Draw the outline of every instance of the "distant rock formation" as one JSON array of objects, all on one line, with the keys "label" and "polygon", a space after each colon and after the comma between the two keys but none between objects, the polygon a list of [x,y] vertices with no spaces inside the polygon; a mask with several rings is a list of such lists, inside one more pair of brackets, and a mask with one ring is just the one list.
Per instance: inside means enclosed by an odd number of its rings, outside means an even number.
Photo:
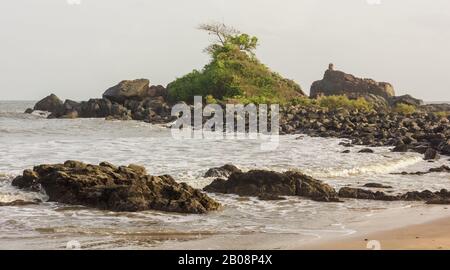
[{"label": "distant rock formation", "polygon": [[393,86],[386,82],[377,82],[371,79],[364,79],[358,78],[353,75],[345,73],[341,71],[334,70],[334,65],[331,63],[326,71],[322,80],[316,81],[312,84],[310,94],[311,98],[316,98],[321,95],[329,96],[330,95],[345,95],[351,98],[365,97],[371,95],[380,96],[386,99],[388,99],[396,95]]},{"label": "distant rock formation", "polygon": [[[57,96],[53,94],[41,100],[35,105],[34,110],[38,110],[50,112],[49,118],[102,118],[124,120],[137,120],[155,123],[166,123],[172,121],[171,112],[171,108],[167,102],[167,91],[162,85],[150,86],[149,80],[144,79],[123,81],[105,91],[102,99],[90,99],[87,101],[78,102],[71,100],[67,100],[63,103]],[[33,110],[27,109],[26,113],[31,113]]]}]

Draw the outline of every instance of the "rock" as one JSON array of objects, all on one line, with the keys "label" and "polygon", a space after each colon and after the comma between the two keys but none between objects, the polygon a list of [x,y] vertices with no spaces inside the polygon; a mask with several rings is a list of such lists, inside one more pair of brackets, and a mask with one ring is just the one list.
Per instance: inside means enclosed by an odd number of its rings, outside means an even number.
[{"label": "rock", "polygon": [[135,211],[156,210],[174,212],[199,214],[219,209],[221,205],[199,190],[193,188],[184,183],[177,183],[170,175],[156,176],[148,175],[143,167],[135,165],[123,166],[115,166],[108,163],[102,163],[98,165],[91,165],[76,161],[67,161],[63,164],[45,165],[36,166],[31,170],[24,171],[23,175],[13,179],[13,185],[19,188],[28,188],[36,190],[40,187],[49,195],[49,201],[64,203],[74,205],[82,205],[110,211]]},{"label": "rock", "polygon": [[439,155],[437,151],[438,150],[436,150],[432,148],[428,148],[425,153],[424,155],[424,159],[427,160],[434,160],[439,159]]},{"label": "rock", "polygon": [[380,96],[387,99],[396,95],[391,84],[383,82],[379,82],[369,79],[363,79],[357,78],[351,74],[347,74],[341,71],[337,71],[332,69],[327,69],[322,80],[314,82],[311,87],[310,95],[312,98],[316,98],[321,95],[329,96],[330,95],[345,95],[351,98],[355,98],[364,97],[370,95]]},{"label": "rock", "polygon": [[373,188],[388,189],[392,189],[392,186],[386,186],[382,184],[378,183],[368,183],[366,184],[362,187]]},{"label": "rock", "polygon": [[147,92],[147,96],[150,97],[157,97],[161,96],[162,97],[167,98],[167,93],[168,95],[166,88],[160,85],[156,86],[150,86]]},{"label": "rock", "polygon": [[389,98],[389,102],[391,106],[395,106],[400,103],[414,106],[418,107],[424,104],[423,100],[417,99],[408,94],[406,95],[398,96]]},{"label": "rock", "polygon": [[340,153],[346,154],[352,152],[349,150],[345,150]]},{"label": "rock", "polygon": [[227,178],[233,173],[238,172],[242,172],[240,169],[235,166],[231,164],[226,164],[225,166],[219,167],[209,169],[205,174],[204,177],[226,178]]},{"label": "rock", "polygon": [[149,80],[145,79],[140,79],[136,80],[125,80],[120,82],[119,84],[108,89],[104,93],[102,97],[122,104],[126,101],[124,100],[132,99],[141,100],[148,96],[149,88]]},{"label": "rock", "polygon": [[260,195],[259,194],[258,199],[265,201],[275,201],[286,200],[286,198],[279,196],[265,193]]},{"label": "rock", "polygon": [[298,172],[289,171],[284,173],[280,173],[271,171],[259,170],[253,170],[245,173],[239,172],[232,173],[228,180],[221,179],[217,179],[203,189],[208,192],[231,194],[236,194],[242,196],[270,197],[287,196],[300,196],[309,198],[318,201],[335,202],[339,201],[336,193],[334,189],[328,185]]},{"label": "rock", "polygon": [[408,146],[405,144],[401,144],[397,145],[394,149],[393,147],[392,152],[407,152],[408,150]]},{"label": "rock", "polygon": [[64,109],[63,107],[63,103],[56,95],[52,94],[44,98],[35,104],[34,109],[34,110],[45,111],[49,112],[54,115],[58,116],[62,113]]},{"label": "rock", "polygon": [[435,205],[450,205],[450,198],[433,198],[435,199],[428,200],[426,203],[426,204]]},{"label": "rock", "polygon": [[339,197],[344,198],[362,199],[371,200],[392,201],[400,200],[399,199],[399,197],[395,196],[387,195],[384,193],[379,191],[375,192],[368,190],[356,188],[346,187],[344,187],[339,190]]},{"label": "rock", "polygon": [[30,201],[18,200],[14,200],[16,201],[8,202],[0,202],[0,207],[17,206],[35,205],[39,204],[40,201]]},{"label": "rock", "polygon": [[357,152],[360,153],[373,153],[375,152],[371,149],[369,148],[365,148]]},{"label": "rock", "polygon": [[27,108],[24,113],[27,114],[32,114],[34,110],[31,108]]}]

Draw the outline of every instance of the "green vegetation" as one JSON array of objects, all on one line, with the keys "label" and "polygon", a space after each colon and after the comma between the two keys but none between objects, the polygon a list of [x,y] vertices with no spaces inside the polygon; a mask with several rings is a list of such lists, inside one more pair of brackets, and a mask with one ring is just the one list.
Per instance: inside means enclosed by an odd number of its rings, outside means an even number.
[{"label": "green vegetation", "polygon": [[398,103],[393,109],[395,112],[403,114],[408,115],[412,114],[416,112],[416,108],[415,106],[403,103]]},{"label": "green vegetation", "polygon": [[168,85],[169,97],[171,101],[181,101],[192,102],[193,96],[198,95],[205,97],[209,96],[210,101],[215,100],[219,100],[244,103],[275,103],[286,102],[296,97],[303,95],[300,86],[293,81],[285,78],[272,71],[257,59],[254,52],[258,44],[258,39],[228,27],[222,24],[208,24],[199,26],[199,29],[206,31],[211,35],[215,36],[217,40],[205,50],[211,57],[211,61],[201,71],[195,70],[188,74],[176,80]]},{"label": "green vegetation", "polygon": [[441,111],[439,112],[435,112],[435,114],[439,117],[446,118],[450,116],[450,111]]},{"label": "green vegetation", "polygon": [[341,95],[337,96],[336,95],[332,96],[322,96],[315,99],[311,99],[307,97],[298,97],[289,102],[293,105],[298,105],[308,107],[327,108],[328,110],[332,110],[345,109],[350,110],[369,111],[373,109],[373,104],[363,98],[353,99],[349,99],[346,95]]}]

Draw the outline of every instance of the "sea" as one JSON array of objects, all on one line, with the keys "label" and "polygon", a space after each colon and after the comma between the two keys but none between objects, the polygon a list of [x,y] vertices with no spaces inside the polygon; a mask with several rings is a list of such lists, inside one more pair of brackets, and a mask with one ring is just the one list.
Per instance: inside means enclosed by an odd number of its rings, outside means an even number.
[{"label": "sea", "polygon": [[[389,147],[373,148],[375,154],[357,153],[362,147],[357,146],[349,148],[339,145],[342,139],[316,138],[300,135],[280,136],[278,147],[271,149],[262,149],[260,140],[245,138],[232,140],[214,139],[186,139],[175,138],[166,126],[134,121],[109,121],[102,119],[46,119],[45,114],[23,114],[26,108],[33,107],[34,101],[0,101],[0,202],[40,199],[44,202],[37,205],[0,207],[0,249],[63,249],[76,247],[87,249],[244,249],[264,248],[271,249],[284,248],[277,239],[288,239],[290,246],[300,246],[323,240],[356,236],[360,233],[390,229],[450,216],[450,212],[446,206],[432,206],[419,202],[391,202],[356,200],[346,200],[342,203],[315,202],[304,198],[290,197],[282,201],[265,201],[232,195],[208,194],[225,206],[222,210],[202,215],[168,213],[156,211],[129,213],[118,213],[47,201],[46,194],[19,190],[11,185],[11,180],[24,170],[40,164],[62,163],[67,160],[77,160],[94,164],[107,161],[117,165],[140,164],[152,175],[171,174],[178,182],[185,182],[196,188],[203,188],[214,179],[202,177],[209,168],[231,163],[244,170],[265,169],[282,172],[293,169],[301,171],[325,182],[337,189],[347,186],[360,187],[367,183],[380,183],[394,187],[384,192],[395,193],[411,191],[450,189],[450,173],[433,173],[425,175],[398,175],[392,173],[423,171],[450,163],[446,156],[435,162],[424,161],[421,154],[413,153],[393,153]],[[245,241],[257,235],[262,244]],[[352,150],[350,154],[341,154],[346,149]]]}]

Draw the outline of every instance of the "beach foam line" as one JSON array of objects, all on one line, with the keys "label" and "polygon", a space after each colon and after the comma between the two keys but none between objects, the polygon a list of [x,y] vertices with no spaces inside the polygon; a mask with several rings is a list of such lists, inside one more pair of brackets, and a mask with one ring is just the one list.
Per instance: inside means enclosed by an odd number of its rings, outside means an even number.
[{"label": "beach foam line", "polygon": [[408,157],[403,157],[398,159],[381,162],[374,164],[361,166],[350,168],[325,168],[317,170],[302,170],[306,173],[318,178],[341,177],[369,174],[378,174],[389,173],[405,167],[410,166],[422,161],[422,158],[418,156],[410,156]]}]

